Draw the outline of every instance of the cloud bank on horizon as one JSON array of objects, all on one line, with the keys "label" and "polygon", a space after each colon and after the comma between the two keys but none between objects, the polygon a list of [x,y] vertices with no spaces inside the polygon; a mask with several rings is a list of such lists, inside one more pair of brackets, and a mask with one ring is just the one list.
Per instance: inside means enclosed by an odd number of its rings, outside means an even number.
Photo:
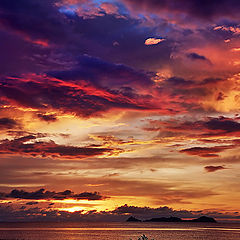
[{"label": "cloud bank on horizon", "polygon": [[214,217],[236,219],[240,217],[238,173],[240,166],[239,144],[240,130],[240,49],[239,1],[233,0],[210,1],[164,0],[88,0],[1,0],[0,9],[0,156],[0,220],[15,217],[21,219],[50,217],[76,220],[87,219],[91,215],[92,219],[122,219],[124,215],[142,212],[152,216],[160,214],[166,205],[167,212],[176,213],[178,217],[194,217],[206,213]]}]

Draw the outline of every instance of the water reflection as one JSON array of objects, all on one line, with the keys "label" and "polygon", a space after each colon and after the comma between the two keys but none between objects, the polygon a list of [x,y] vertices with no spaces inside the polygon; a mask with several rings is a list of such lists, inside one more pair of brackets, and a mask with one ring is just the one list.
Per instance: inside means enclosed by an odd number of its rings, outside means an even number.
[{"label": "water reflection", "polygon": [[144,224],[128,223],[4,223],[6,224],[0,223],[0,239],[4,239],[8,240],[12,239],[17,240],[17,239],[26,240],[101,240],[128,240],[130,239],[137,240],[140,235],[145,234],[151,239],[160,240],[212,240],[239,240],[240,232],[240,225],[236,224],[195,224],[157,223],[142,223]]}]

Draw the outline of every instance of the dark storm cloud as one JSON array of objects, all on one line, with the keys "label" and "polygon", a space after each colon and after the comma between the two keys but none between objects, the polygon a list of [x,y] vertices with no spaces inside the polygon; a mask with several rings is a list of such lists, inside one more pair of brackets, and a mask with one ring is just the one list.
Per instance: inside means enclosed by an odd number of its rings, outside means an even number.
[{"label": "dark storm cloud", "polygon": [[177,88],[186,88],[184,89],[190,88],[195,85],[194,81],[188,80],[183,79],[185,78],[176,77],[173,77],[166,79],[164,83],[164,84],[168,85],[177,86]]},{"label": "dark storm cloud", "polygon": [[39,203],[35,201],[30,201],[32,202],[27,202],[26,205],[35,205]]},{"label": "dark storm cloud", "polygon": [[212,86],[216,84],[219,84],[227,80],[223,78],[205,78],[204,80],[197,84],[200,86],[203,86],[208,87]]},{"label": "dark storm cloud", "polygon": [[191,0],[193,1],[185,0],[122,0],[129,4],[133,7],[140,10],[146,10],[152,12],[158,13],[167,12],[170,14],[179,14],[183,15],[184,14],[188,17],[195,19],[199,19],[205,21],[212,21],[217,18],[234,18],[239,19],[239,15],[238,13],[240,9],[240,4],[238,0],[210,0],[212,1],[204,0]]},{"label": "dark storm cloud", "polygon": [[[28,0],[16,0],[10,1],[4,0],[0,2],[0,23],[1,29],[0,33],[1,43],[0,48],[1,52],[0,59],[1,67],[0,74],[16,75],[28,72],[40,72],[51,69],[52,67],[56,68],[61,67],[62,70],[71,62],[68,58],[64,51],[60,50],[62,47],[55,51],[55,45],[61,45],[69,41],[70,31],[71,27],[66,22],[64,16],[60,14],[55,4],[56,1],[49,0],[43,1],[38,0],[34,1]],[[62,57],[64,52],[65,57],[64,61]]]},{"label": "dark storm cloud", "polygon": [[[117,16],[106,14],[102,16],[95,16],[91,18],[74,17],[74,29],[77,33],[81,33],[81,35],[75,37],[75,42],[77,38],[82,42],[83,37],[86,41],[81,49],[81,53],[82,53],[94,56],[100,56],[104,59],[110,62],[122,63],[133,67],[145,69],[153,69],[153,67],[159,67],[167,63],[171,62],[170,56],[173,48],[173,40],[169,39],[156,46],[150,48],[144,44],[146,39],[152,36],[160,36],[155,26],[145,24],[145,19],[135,19],[128,15],[124,16],[124,18],[120,18]],[[172,26],[167,26],[165,22],[159,22],[159,28],[166,32],[173,31],[175,30]],[[79,43],[74,43],[72,46],[71,53],[75,55],[72,49],[79,49]],[[162,35],[165,37],[166,33]],[[104,31],[102,30],[104,25]]]},{"label": "dark storm cloud", "polygon": [[198,127],[202,128],[203,131],[201,135],[206,137],[217,136],[222,136],[226,135],[235,136],[239,136],[240,132],[240,123],[234,119],[230,118],[222,117],[218,117],[220,118],[210,118],[204,122],[205,121],[200,121],[197,123]]},{"label": "dark storm cloud", "polygon": [[[2,79],[0,87],[1,96],[5,98],[9,103],[10,105],[14,105],[41,110],[43,112],[41,116],[45,115],[45,120],[50,116],[44,113],[44,109],[47,113],[48,108],[52,108],[64,113],[74,113],[79,116],[84,117],[88,117],[98,115],[111,109],[137,109],[141,110],[154,108],[150,104],[145,102],[152,99],[150,95],[143,95],[133,94],[129,95],[129,91],[120,88],[119,90],[112,90],[95,86],[90,81],[89,83],[81,79],[78,81],[64,81],[43,76],[30,76],[32,75],[20,78],[10,79]],[[116,73],[120,74],[120,70]],[[135,78],[137,82],[137,75]],[[108,79],[106,81],[110,82]],[[133,71],[132,75],[134,75]],[[93,77],[97,77],[97,75]]]},{"label": "dark storm cloud", "polygon": [[79,57],[77,66],[71,70],[52,72],[47,73],[51,76],[64,80],[79,80],[83,79],[91,82],[95,84],[93,85],[98,85],[108,87],[133,86],[138,87],[136,86],[147,87],[153,85],[151,78],[154,74],[148,74],[143,72],[137,71],[134,69],[126,66],[122,64],[114,64],[103,60],[99,58],[93,57],[86,55],[82,55],[84,56]]},{"label": "dark storm cloud", "polygon": [[182,112],[186,110],[186,111],[191,112],[195,111],[196,112],[204,112],[202,101],[203,103],[206,99],[211,97],[215,94],[215,90],[214,86],[218,83],[224,82],[224,79],[214,78],[205,78],[200,81],[193,79],[194,78],[189,79],[181,77],[174,76],[169,78],[164,78],[163,77],[164,81],[159,81],[155,86],[154,90],[156,90],[155,96],[158,96],[163,102],[162,106],[165,106],[165,104],[168,104],[170,110],[174,113]]},{"label": "dark storm cloud", "polygon": [[36,55],[42,54],[46,54],[46,51],[38,48],[38,47],[30,45],[28,42],[26,42],[21,38],[20,37],[5,31],[2,28],[0,31],[0,40],[1,38],[0,50],[1,54],[0,55],[0,65],[1,63],[0,75],[9,74],[15,75],[16,74],[23,73],[27,71],[36,71],[43,70],[41,66],[35,62],[34,57]]},{"label": "dark storm cloud", "polygon": [[215,172],[215,171],[227,169],[228,168],[226,168],[223,166],[205,166],[204,169],[208,172]]},{"label": "dark storm cloud", "polygon": [[[104,59],[113,62],[123,63],[132,66],[146,69],[146,64],[150,67],[158,67],[170,61],[170,57],[172,50],[172,41],[166,41],[160,45],[153,48],[149,48],[144,45],[145,40],[151,36],[156,35],[156,28],[150,25],[144,26],[144,20],[134,19],[127,15],[123,17],[112,14],[96,14],[89,18],[85,18],[76,14],[70,15],[60,11],[58,4],[59,1],[52,0],[42,1],[38,0],[34,1],[28,0],[16,0],[10,1],[4,0],[0,2],[0,18],[6,45],[18,46],[15,51],[2,49],[3,57],[2,63],[7,66],[4,72],[8,73],[11,69],[4,61],[9,60],[15,66],[14,62],[21,64],[15,71],[30,71],[39,72],[54,68],[63,69],[68,68],[69,64],[77,59],[80,54],[88,54],[94,56],[100,56]],[[165,31],[169,31],[171,27],[162,22],[160,27]],[[9,51],[13,54],[8,56]],[[14,74],[14,70],[10,73]],[[141,50],[141,55],[138,54]]]},{"label": "dark storm cloud", "polygon": [[214,118],[209,121],[205,123],[206,127],[210,130],[222,131],[227,134],[227,133],[240,132],[240,123],[237,122],[231,119],[226,118],[222,117],[220,118]]},{"label": "dark storm cloud", "polygon": [[[27,89],[24,89],[24,84],[18,88],[9,82],[10,83],[8,87],[8,83],[3,83],[0,87],[0,91],[2,94],[0,95],[7,97],[5,98],[13,100],[23,106],[27,107],[38,108],[44,108],[43,104],[39,103],[37,99],[32,96],[34,93],[27,93]],[[31,89],[31,83],[29,83],[28,86],[26,86],[30,91],[29,86]],[[35,89],[35,93],[37,91],[37,89]],[[20,84],[20,80],[18,83],[19,84]],[[15,80],[16,84],[18,84],[17,83]],[[33,82],[32,85],[34,84]]]},{"label": "dark storm cloud", "polygon": [[226,150],[231,149],[237,147],[234,145],[227,145],[225,146],[204,147],[194,147],[180,150],[181,153],[185,153],[191,155],[196,155],[202,157],[216,157],[220,156],[217,154],[220,153]]},{"label": "dark storm cloud", "polygon": [[38,115],[37,113],[37,117],[42,120],[48,122],[53,122],[57,121],[57,117],[53,114],[43,114],[39,113]]},{"label": "dark storm cloud", "polygon": [[206,78],[201,81],[198,82],[193,80],[190,80],[179,77],[173,76],[175,77],[171,77],[165,80],[163,84],[174,86],[177,86],[178,90],[179,88],[184,89],[190,89],[194,90],[195,89],[204,90],[204,88],[206,88],[222,82],[226,80],[218,78]]},{"label": "dark storm cloud", "polygon": [[37,137],[33,135],[30,135],[10,140],[7,139],[0,141],[0,154],[16,154],[33,156],[50,157],[54,157],[82,159],[87,157],[101,155],[105,153],[111,153],[114,149],[106,148],[96,148],[85,146],[87,147],[80,147],[61,145],[56,144],[54,141],[37,141]]},{"label": "dark storm cloud", "polygon": [[152,121],[149,121],[149,125],[145,126],[143,130],[150,131],[156,131],[163,130],[171,132],[179,133],[180,135],[193,136],[198,136],[198,138],[205,138],[217,136],[236,136],[236,137],[240,135],[240,124],[237,119],[223,117],[221,116],[217,118],[213,118],[209,117],[209,118],[197,121],[187,121],[181,122],[174,120],[163,122],[165,121],[160,121],[156,120]]},{"label": "dark storm cloud", "polygon": [[[137,109],[142,110],[154,108],[149,102],[153,97],[149,95],[142,95],[137,92],[136,87],[147,88],[153,85],[152,77],[154,73],[147,73],[122,64],[115,64],[111,61],[128,63],[133,66],[138,61],[151,65],[152,61],[156,62],[156,56],[159,56],[158,67],[170,56],[171,48],[167,43],[154,49],[147,48],[144,44],[145,39],[156,31],[151,27],[143,27],[141,21],[126,17],[120,18],[111,14],[106,14],[88,19],[75,15],[71,16],[60,13],[55,1],[42,2],[38,0],[34,2],[27,0],[9,2],[4,0],[0,3],[2,24],[6,33],[10,32],[15,36],[14,40],[20,38],[33,46],[38,45],[38,51],[30,51],[20,53],[26,61],[23,68],[19,66],[19,70],[27,72],[48,72],[49,75],[58,77],[66,82],[83,80],[81,88],[67,84],[60,84],[39,76],[39,81],[35,81],[20,79],[11,79],[1,82],[0,89],[2,96],[8,100],[10,105],[34,108],[41,111],[37,118],[50,122],[56,119],[48,114],[48,108],[58,109],[65,113],[73,113],[82,117],[96,116],[113,108],[124,109]],[[84,81],[94,85],[95,89],[89,88]],[[19,49],[24,49],[25,43],[21,43]],[[102,59],[88,55],[89,53],[94,56],[101,55]],[[112,45],[114,41],[118,41],[118,45]],[[142,57],[138,57],[140,48]],[[12,74],[19,73],[15,69]],[[107,89],[100,89],[103,85]],[[31,64],[26,63],[31,60]],[[28,70],[24,68],[30,66]],[[156,55],[153,59],[152,54]],[[104,31],[101,30],[104,25]]]},{"label": "dark storm cloud", "polygon": [[196,53],[190,53],[186,55],[189,59],[194,60],[210,61],[204,56],[200,55]]},{"label": "dark storm cloud", "polygon": [[[43,200],[58,200],[71,199],[82,200],[80,199],[89,200],[101,200],[105,198],[97,192],[84,192],[77,194],[76,194],[70,190],[66,190],[62,192],[46,191],[44,190],[46,189],[40,189],[36,191],[32,192],[26,192],[28,191],[13,189],[9,194],[5,193],[1,193],[2,198],[5,199],[9,199],[13,198],[20,199],[24,199]],[[28,205],[32,205],[37,203],[36,202],[29,202]]]},{"label": "dark storm cloud", "polygon": [[186,79],[181,77],[173,76],[174,77],[167,78],[160,82],[156,88],[159,94],[163,95],[166,99],[166,95],[168,95],[170,101],[179,102],[177,103],[183,102],[182,106],[184,106],[190,109],[190,108],[195,109],[201,109],[201,106],[199,104],[199,100],[203,99],[214,94],[213,88],[210,88],[213,86],[219,83],[224,82],[224,80],[219,78],[204,78],[204,79],[200,81],[196,81],[192,79]]},{"label": "dark storm cloud", "polygon": [[16,127],[17,125],[18,127],[18,123],[13,119],[9,118],[0,118],[0,130],[5,129],[12,129]]},{"label": "dark storm cloud", "polygon": [[59,12],[55,5],[57,1],[53,0],[48,0],[44,1],[38,0],[34,1],[28,0],[14,0],[10,1],[6,0],[2,0],[0,3],[0,10],[1,25],[6,28],[10,29],[24,35],[25,38],[29,37],[33,40],[50,40],[57,43],[57,42],[65,40],[67,36],[67,30],[63,15],[59,13]]}]

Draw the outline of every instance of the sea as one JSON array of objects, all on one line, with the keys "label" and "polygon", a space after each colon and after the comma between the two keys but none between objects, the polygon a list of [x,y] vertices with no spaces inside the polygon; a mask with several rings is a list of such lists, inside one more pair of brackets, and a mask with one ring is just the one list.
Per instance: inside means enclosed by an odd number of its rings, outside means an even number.
[{"label": "sea", "polygon": [[[41,222],[36,223],[0,223],[0,240],[131,240],[129,239],[136,240],[140,239],[149,240],[228,240],[240,240],[240,223],[136,223],[127,222],[121,223],[94,223],[70,222],[66,223],[62,222],[57,223]],[[143,234],[148,238],[142,238]]]}]

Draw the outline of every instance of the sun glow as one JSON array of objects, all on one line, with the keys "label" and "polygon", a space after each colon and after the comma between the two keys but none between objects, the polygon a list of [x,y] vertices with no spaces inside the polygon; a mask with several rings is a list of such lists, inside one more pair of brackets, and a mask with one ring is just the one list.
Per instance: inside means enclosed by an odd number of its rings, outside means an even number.
[{"label": "sun glow", "polygon": [[85,211],[87,210],[82,207],[74,206],[76,207],[62,208],[58,208],[59,211],[65,211],[73,213],[74,212],[84,211],[85,209]]}]

